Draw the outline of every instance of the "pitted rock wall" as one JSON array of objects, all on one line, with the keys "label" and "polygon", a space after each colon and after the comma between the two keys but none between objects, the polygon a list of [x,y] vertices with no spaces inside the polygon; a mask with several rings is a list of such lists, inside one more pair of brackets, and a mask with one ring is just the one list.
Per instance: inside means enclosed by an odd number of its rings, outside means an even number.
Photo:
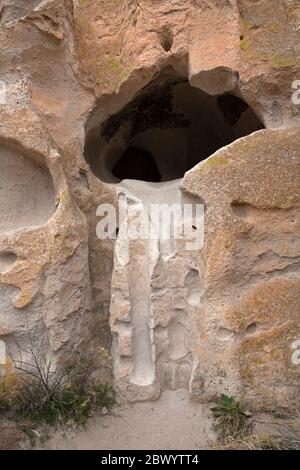
[{"label": "pitted rock wall", "polygon": [[[277,407],[289,400],[298,402],[299,369],[291,361],[291,342],[299,337],[299,160],[298,135],[300,108],[291,101],[293,80],[300,79],[299,6],[297,1],[198,0],[50,0],[40,1],[0,0],[0,79],[6,84],[6,102],[0,105],[0,152],[1,173],[0,180],[1,227],[0,232],[0,340],[6,343],[14,355],[16,340],[26,346],[28,330],[44,340],[43,348],[60,366],[77,352],[95,360],[95,369],[101,371],[111,366],[101,357],[100,348],[111,349],[111,332],[109,325],[112,274],[114,267],[114,241],[96,239],[96,209],[102,202],[117,205],[116,188],[96,178],[84,157],[85,142],[90,132],[97,132],[105,120],[127,104],[166,67],[172,67],[194,85],[212,94],[229,91],[247,102],[267,129],[234,143],[187,173],[183,181],[185,191],[204,200],[206,207],[206,239],[203,251],[194,257],[192,269],[198,272],[201,285],[201,305],[197,305],[199,291],[197,274],[186,278],[190,289],[186,301],[192,306],[187,323],[175,315],[167,333],[153,325],[153,333],[162,352],[155,371],[162,388],[176,385],[176,380],[164,378],[169,353],[178,358],[186,332],[193,328],[191,373],[188,384],[193,398],[207,400],[223,392],[235,394],[257,407]],[[3,377],[11,367],[9,363],[0,369]],[[17,216],[21,198],[25,209]],[[173,312],[167,303],[163,307],[168,315]],[[163,348],[166,335],[171,346]],[[7,197],[15,191],[19,198]],[[9,170],[15,159],[16,170]]]}]

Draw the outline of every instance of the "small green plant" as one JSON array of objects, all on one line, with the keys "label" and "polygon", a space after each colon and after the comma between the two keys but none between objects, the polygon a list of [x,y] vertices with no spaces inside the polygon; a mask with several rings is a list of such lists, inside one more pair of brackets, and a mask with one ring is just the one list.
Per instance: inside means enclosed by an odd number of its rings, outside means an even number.
[{"label": "small green plant", "polygon": [[236,439],[245,435],[249,432],[250,427],[248,422],[248,418],[252,415],[250,413],[243,410],[239,402],[235,397],[229,396],[222,394],[220,398],[217,406],[212,409],[214,420],[214,427],[218,435],[218,438],[223,441],[227,439],[228,437]]}]

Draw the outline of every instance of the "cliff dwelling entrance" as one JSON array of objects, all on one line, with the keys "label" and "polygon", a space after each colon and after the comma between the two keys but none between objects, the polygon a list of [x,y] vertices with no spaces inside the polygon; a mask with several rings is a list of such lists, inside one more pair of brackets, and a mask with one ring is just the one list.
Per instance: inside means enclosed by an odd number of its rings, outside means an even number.
[{"label": "cliff dwelling entrance", "polygon": [[246,135],[263,128],[262,124],[253,111],[241,98],[229,93],[219,96],[211,96],[200,90],[191,86],[186,78],[171,75],[165,71],[138,94],[127,106],[107,120],[100,129],[92,131],[88,136],[85,152],[86,160],[97,177],[106,183],[117,183],[125,179],[131,179],[155,182],[163,182],[182,178],[184,173],[219,149]]},{"label": "cliff dwelling entrance", "polygon": [[[212,96],[191,86],[186,78],[178,77],[166,70],[122,109],[107,120],[100,127],[92,129],[87,136],[85,157],[95,175],[120,197],[125,196],[128,206],[127,221],[138,232],[140,218],[136,215],[141,213],[153,229],[158,227],[149,209],[151,204],[182,207],[187,204],[203,203],[190,194],[184,194],[180,188],[180,182],[186,172],[224,146],[263,127],[253,110],[240,98],[231,94]],[[113,338],[112,353],[116,388],[131,401],[157,398],[162,390],[188,387],[195,368],[194,360],[195,340],[192,333],[198,330],[193,323],[201,307],[203,287],[202,274],[198,264],[199,248],[184,249],[185,240],[142,237],[126,240],[118,235],[114,245],[110,294],[110,325]],[[203,227],[203,217],[198,226],[191,213],[190,225],[197,234]],[[121,234],[122,222],[117,233]],[[169,224],[163,217],[163,224]]]}]

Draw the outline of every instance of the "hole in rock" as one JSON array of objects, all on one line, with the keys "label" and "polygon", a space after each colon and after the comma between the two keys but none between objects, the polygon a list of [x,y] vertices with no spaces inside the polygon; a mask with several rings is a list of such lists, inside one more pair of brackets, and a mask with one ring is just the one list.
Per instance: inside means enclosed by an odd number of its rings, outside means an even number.
[{"label": "hole in rock", "polygon": [[112,172],[115,177],[121,180],[126,179],[133,179],[152,182],[161,182],[161,177],[156,162],[151,153],[139,148],[135,147],[128,147],[120,159],[119,159],[114,167]]},{"label": "hole in rock", "polygon": [[50,173],[46,167],[27,156],[19,152],[0,146],[0,162],[1,166],[0,181],[0,211],[1,217],[0,234],[28,227],[34,227],[42,225],[48,221],[55,211],[55,192]]},{"label": "hole in rock", "polygon": [[125,179],[131,179],[154,182],[163,182],[182,178],[186,172],[221,148],[244,136],[263,128],[262,124],[253,111],[242,99],[229,93],[217,96],[211,96],[200,90],[191,86],[186,78],[175,75],[175,72],[167,68],[159,76],[143,89],[122,109],[96,128],[90,129],[86,137],[85,157],[95,175],[104,182],[117,183]]},{"label": "hole in rock", "polygon": [[0,251],[0,273],[3,273],[10,269],[15,263],[17,259],[17,255],[14,253],[10,251]]},{"label": "hole in rock", "polygon": [[249,325],[248,326],[246,329],[246,334],[251,335],[255,334],[257,331],[258,327],[257,323],[253,323]]},{"label": "hole in rock", "polygon": [[223,341],[227,341],[233,339],[235,336],[235,332],[232,330],[222,327],[220,327],[217,333],[217,336],[219,340]]},{"label": "hole in rock", "polygon": [[160,43],[162,48],[167,52],[168,52],[172,49],[174,41],[174,35],[172,30],[170,26],[167,25],[163,27],[158,34]]}]

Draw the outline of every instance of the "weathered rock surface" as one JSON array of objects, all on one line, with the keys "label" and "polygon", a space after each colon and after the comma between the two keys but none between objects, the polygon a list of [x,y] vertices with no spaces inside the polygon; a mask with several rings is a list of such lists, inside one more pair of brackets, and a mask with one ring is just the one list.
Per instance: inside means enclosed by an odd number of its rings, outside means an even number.
[{"label": "weathered rock surface", "polygon": [[285,400],[297,401],[297,388],[299,384],[299,367],[292,363],[292,343],[299,337],[299,318],[300,188],[299,133],[295,131],[273,131],[265,130],[240,140],[220,151],[185,175],[183,185],[187,190],[204,199],[207,208],[205,222],[205,244],[198,258],[204,267],[203,276],[202,314],[195,319],[200,332],[197,344],[197,367],[191,383],[191,393],[206,400],[225,391],[229,394],[239,395],[256,406],[283,406]]},{"label": "weathered rock surface", "polygon": [[[112,336],[115,383],[123,396],[131,400],[155,398],[166,388],[189,387],[193,399],[208,400],[224,392],[235,394],[258,408],[275,407],[299,401],[299,367],[292,362],[292,343],[300,338],[299,296],[300,256],[300,159],[299,140],[300,106],[292,102],[292,82],[300,79],[299,6],[298,1],[198,0],[44,0],[0,0],[0,80],[5,83],[5,103],[0,105],[0,339],[16,355],[16,341],[26,347],[29,332],[43,340],[43,349],[60,365],[80,353],[95,360],[95,369],[101,371],[107,366],[102,347],[110,352]],[[222,129],[218,152],[187,172],[181,184],[183,190],[170,190],[169,201],[181,201],[184,193],[187,198],[198,198],[205,203],[205,242],[201,251],[185,251],[181,243],[171,246],[157,246],[137,240],[129,250],[129,257],[124,263],[121,240],[98,240],[96,208],[103,202],[117,207],[119,184],[108,183],[88,165],[87,150],[91,147],[100,158],[104,123],[125,108],[147,86],[163,72],[168,80],[179,79],[208,94],[205,100],[215,100],[211,109],[221,110],[216,101],[225,93],[243,100],[253,114],[246,112],[240,101],[233,101],[239,110],[230,108],[219,117]],[[108,162],[112,143],[111,161],[130,143],[133,130],[130,111],[126,118],[130,126],[105,126]],[[169,134],[179,122],[180,112],[173,112],[171,123],[147,136],[154,149]],[[138,124],[143,127],[133,144],[140,143],[151,126],[139,114]],[[267,128],[248,136],[244,129],[258,130],[256,117]],[[123,184],[131,199],[137,187]],[[194,142],[195,164],[202,158]],[[213,114],[205,109],[201,113],[209,120]],[[159,118],[150,106],[152,120]],[[4,377],[10,367],[0,367]],[[144,203],[144,191],[137,196]]]}]

